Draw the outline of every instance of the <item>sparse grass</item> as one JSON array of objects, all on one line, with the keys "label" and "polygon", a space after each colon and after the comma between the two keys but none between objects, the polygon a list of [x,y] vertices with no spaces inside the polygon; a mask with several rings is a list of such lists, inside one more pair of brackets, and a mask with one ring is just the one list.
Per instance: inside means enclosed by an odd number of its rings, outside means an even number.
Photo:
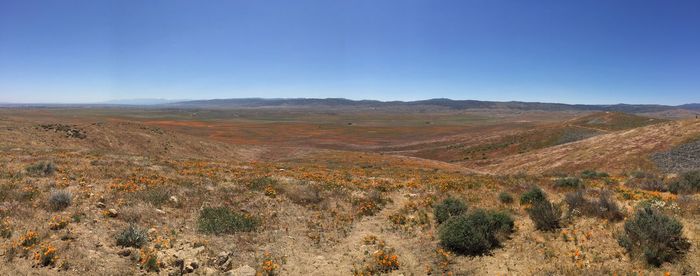
[{"label": "sparse grass", "polygon": [[28,175],[38,177],[44,177],[52,175],[56,171],[56,167],[54,163],[50,161],[40,161],[26,167],[25,170],[26,171]]},{"label": "sparse grass", "polygon": [[534,204],[538,202],[547,200],[547,196],[546,195],[542,189],[536,186],[534,186],[531,188],[526,192],[521,195],[520,200],[520,204]]},{"label": "sparse grass", "polygon": [[146,230],[132,224],[131,224],[119,233],[115,238],[117,246],[127,247],[140,248],[148,242],[148,236]]},{"label": "sparse grass", "polygon": [[63,190],[53,190],[49,196],[48,201],[48,205],[50,210],[56,211],[60,211],[65,209],[71,205],[72,201],[72,195],[69,191]]},{"label": "sparse grass", "polygon": [[171,195],[171,192],[169,188],[162,186],[154,186],[156,187],[151,187],[144,190],[138,193],[137,196],[142,200],[152,205],[157,208],[161,207],[168,202]]},{"label": "sparse grass", "polygon": [[683,226],[679,221],[648,207],[643,209],[638,210],[633,218],[627,221],[624,226],[624,233],[618,237],[619,244],[627,250],[632,257],[642,256],[647,263],[654,266],[659,266],[665,262],[672,262],[677,260],[686,254],[691,245],[689,241],[683,236]]},{"label": "sparse grass", "polygon": [[258,220],[247,214],[240,214],[225,207],[206,207],[201,210],[198,222],[198,228],[200,232],[217,235],[224,234],[230,234],[238,232],[249,232],[255,230],[259,223]]},{"label": "sparse grass", "polygon": [[543,231],[553,231],[560,228],[560,222],[562,213],[560,206],[554,204],[545,199],[545,200],[535,202],[529,207],[526,210],[530,218],[535,224],[536,229]]},{"label": "sparse grass", "polygon": [[439,233],[439,237],[441,246],[456,253],[466,255],[481,255],[500,245],[499,237],[507,237],[513,230],[513,220],[506,213],[489,213],[483,210],[478,210],[471,214],[454,216],[449,219],[440,226]]},{"label": "sparse grass", "polygon": [[637,171],[632,173],[630,178],[626,181],[625,185],[629,187],[634,188],[640,189],[648,191],[659,191],[663,192],[668,191],[668,187],[664,183],[662,178],[654,174],[648,173],[641,171]]},{"label": "sparse grass", "polygon": [[467,207],[466,203],[462,200],[457,198],[448,197],[434,207],[434,216],[437,223],[440,224],[446,221],[451,217],[461,215],[467,211]]}]

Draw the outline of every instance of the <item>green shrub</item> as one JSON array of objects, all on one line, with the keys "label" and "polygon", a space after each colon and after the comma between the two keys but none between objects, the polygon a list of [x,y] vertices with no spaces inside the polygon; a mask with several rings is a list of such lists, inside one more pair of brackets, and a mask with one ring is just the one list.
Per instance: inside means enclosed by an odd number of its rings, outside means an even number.
[{"label": "green shrub", "polygon": [[460,215],[466,212],[467,206],[463,200],[455,198],[448,197],[434,207],[434,215],[437,223],[440,224],[446,221],[451,217]]},{"label": "green shrub", "polygon": [[140,248],[147,242],[148,238],[146,230],[142,229],[135,225],[131,224],[125,229],[119,233],[116,237],[116,241],[118,246],[127,247]]},{"label": "green shrub", "polygon": [[555,181],[555,186],[559,188],[571,188],[576,189],[581,188],[583,187],[583,183],[581,179],[576,177],[563,177],[565,178],[560,178]]},{"label": "green shrub", "polygon": [[695,171],[691,171],[682,173],[680,177],[676,181],[672,182],[668,189],[675,194],[687,194],[700,192],[700,169]]},{"label": "green shrub", "polygon": [[523,204],[534,204],[534,203],[547,200],[547,196],[546,195],[542,190],[542,189],[534,185],[531,189],[521,195],[520,199],[520,203]]},{"label": "green shrub", "polygon": [[585,198],[585,190],[577,190],[577,191],[566,194],[564,201],[569,205],[569,216],[576,211],[587,216],[603,218],[612,221],[617,221],[623,219],[624,216],[616,202],[612,198],[612,193],[606,190],[601,192],[598,201],[592,201]]},{"label": "green shrub", "polygon": [[675,219],[647,207],[636,212],[635,217],[627,221],[624,226],[624,233],[618,237],[619,244],[627,250],[632,257],[643,256],[647,263],[654,266],[659,266],[665,262],[672,262],[681,257],[687,252],[691,245],[689,241],[682,235],[683,225]]},{"label": "green shrub", "polygon": [[48,204],[50,209],[54,211],[58,211],[62,210],[66,208],[71,204],[72,200],[72,196],[70,192],[63,190],[59,190],[57,191],[52,191],[50,195],[49,194]]},{"label": "green shrub", "polygon": [[506,192],[501,192],[499,195],[499,199],[501,203],[507,204],[511,204],[514,200],[511,194],[510,194]]},{"label": "green shrub", "polygon": [[41,161],[30,165],[25,168],[27,174],[32,175],[30,176],[44,177],[52,175],[56,170],[56,167],[54,163],[49,161]]},{"label": "green shrub", "polygon": [[201,210],[198,222],[198,228],[200,232],[211,234],[229,234],[237,232],[246,232],[253,231],[258,225],[258,220],[246,214],[240,214],[230,210],[230,209],[223,207],[206,207]]},{"label": "green shrub", "polygon": [[547,200],[544,200],[536,202],[531,206],[526,209],[526,210],[530,218],[535,224],[536,229],[543,231],[553,231],[560,228],[560,223],[562,212],[559,206],[552,203]]},{"label": "green shrub", "polygon": [[478,255],[486,253],[491,249],[500,245],[499,236],[506,237],[513,229],[513,221],[507,214],[503,213],[490,214],[482,210],[478,210],[470,215],[465,214],[451,217],[440,227],[439,232],[440,244],[445,248],[458,254],[471,255]]}]

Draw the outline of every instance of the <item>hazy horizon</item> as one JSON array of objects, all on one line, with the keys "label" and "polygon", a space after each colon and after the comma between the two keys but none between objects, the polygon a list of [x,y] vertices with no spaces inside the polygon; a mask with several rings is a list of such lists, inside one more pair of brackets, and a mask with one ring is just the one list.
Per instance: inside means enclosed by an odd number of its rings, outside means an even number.
[{"label": "hazy horizon", "polygon": [[570,2],[550,1],[527,3],[512,1],[355,1],[351,3],[331,1],[121,1],[81,1],[66,2],[40,1],[4,1],[0,3],[0,103],[90,103],[130,99],[210,99],[259,97],[268,98],[335,98],[413,101],[434,98],[579,104],[656,104],[675,105],[698,102],[700,75],[700,1],[677,1],[672,5],[659,1]]}]

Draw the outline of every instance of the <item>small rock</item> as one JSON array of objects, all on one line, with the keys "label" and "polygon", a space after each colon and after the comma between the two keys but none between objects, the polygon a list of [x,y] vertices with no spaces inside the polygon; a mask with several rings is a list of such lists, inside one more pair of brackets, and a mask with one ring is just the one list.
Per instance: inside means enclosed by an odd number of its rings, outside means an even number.
[{"label": "small rock", "polygon": [[190,265],[186,265],[188,266],[185,266],[184,271],[186,273],[190,273],[194,272],[195,268]]},{"label": "small rock", "polygon": [[199,264],[197,260],[195,260],[191,262],[190,265],[193,269],[195,269],[199,268]]},{"label": "small rock", "polygon": [[118,255],[125,257],[129,256],[130,254],[131,256],[131,250],[129,249],[123,249],[118,252]]},{"label": "small rock", "polygon": [[179,202],[177,197],[175,196],[171,196],[169,199],[170,202],[174,204],[177,204]]},{"label": "small rock", "polygon": [[201,275],[209,276],[218,275],[218,271],[215,269],[208,267],[202,268]]},{"label": "small rock", "polygon": [[106,207],[105,203],[101,202],[98,202],[96,205],[97,208],[104,209]]},{"label": "small rock", "polygon": [[155,211],[159,214],[164,215],[162,214],[166,214],[166,212],[160,209],[155,209]]},{"label": "small rock", "polygon": [[220,252],[217,257],[217,264],[220,266],[224,265],[229,258],[227,252]]},{"label": "small rock", "polygon": [[112,217],[117,217],[118,215],[118,214],[117,210],[112,208],[107,211],[107,216]]},{"label": "small rock", "polygon": [[148,235],[150,236],[154,235],[157,231],[155,228],[150,228],[147,232]]}]

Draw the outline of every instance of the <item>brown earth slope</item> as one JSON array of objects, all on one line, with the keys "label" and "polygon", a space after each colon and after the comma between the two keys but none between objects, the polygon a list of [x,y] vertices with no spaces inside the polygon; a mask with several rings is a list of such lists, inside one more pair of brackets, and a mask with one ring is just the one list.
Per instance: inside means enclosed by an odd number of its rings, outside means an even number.
[{"label": "brown earth slope", "polygon": [[491,165],[483,169],[495,173],[516,173],[520,172],[533,173],[542,173],[588,169],[597,169],[612,172],[617,172],[641,169],[656,169],[648,157],[651,153],[666,150],[700,134],[700,120],[691,120],[675,121],[610,133],[571,143],[550,147],[521,154],[501,158]]}]

